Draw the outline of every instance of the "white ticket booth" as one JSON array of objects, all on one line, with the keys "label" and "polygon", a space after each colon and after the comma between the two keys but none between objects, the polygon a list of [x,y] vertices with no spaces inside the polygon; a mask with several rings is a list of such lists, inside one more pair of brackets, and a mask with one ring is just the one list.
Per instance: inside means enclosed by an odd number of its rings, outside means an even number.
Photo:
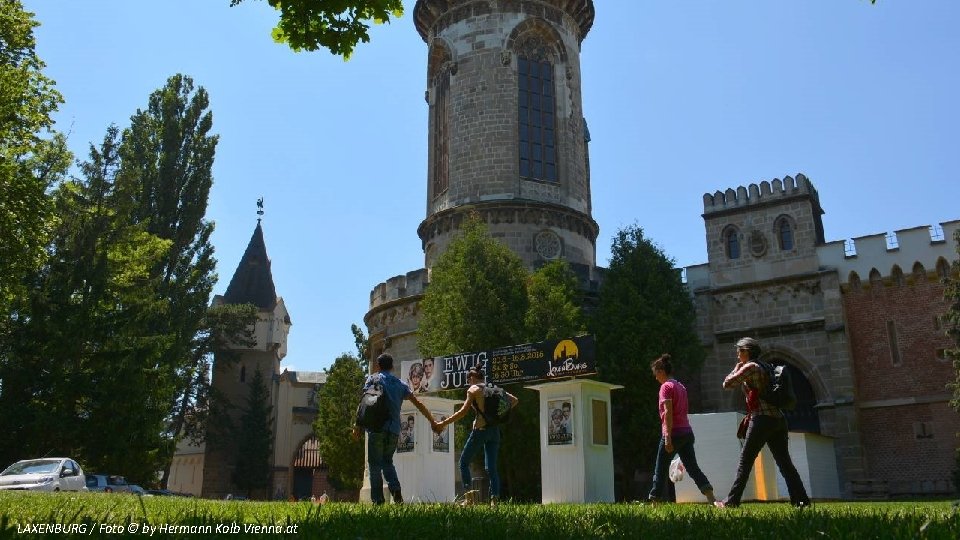
[{"label": "white ticket booth", "polygon": [[[688,415],[695,437],[695,450],[698,464],[713,486],[718,500],[727,496],[735,478],[742,441],[736,438],[737,427],[744,415],[734,412]],[[790,432],[788,445],[791,458],[810,497],[820,499],[831,499],[840,497],[833,438],[817,434]],[[789,495],[784,481],[768,448],[764,446],[753,467],[742,497],[742,501],[756,500],[763,501],[789,500]],[[705,498],[688,475],[675,485],[677,502],[704,502]]]},{"label": "white ticket booth", "polygon": [[611,391],[623,386],[584,379],[570,380],[527,386],[539,392],[540,414],[540,443],[543,503],[614,502],[614,477],[611,414]]},{"label": "white ticket booth", "polygon": [[[421,412],[405,400],[401,409],[401,431],[394,459],[405,502],[451,502],[455,500],[455,478],[453,425],[448,425],[440,435],[435,434]],[[420,394],[419,399],[438,421],[450,416],[461,405],[461,401]],[[360,503],[371,503],[370,491],[369,468],[367,464],[365,446],[365,466],[363,484],[360,494]],[[383,482],[384,498],[389,504],[391,500],[386,481]]]}]

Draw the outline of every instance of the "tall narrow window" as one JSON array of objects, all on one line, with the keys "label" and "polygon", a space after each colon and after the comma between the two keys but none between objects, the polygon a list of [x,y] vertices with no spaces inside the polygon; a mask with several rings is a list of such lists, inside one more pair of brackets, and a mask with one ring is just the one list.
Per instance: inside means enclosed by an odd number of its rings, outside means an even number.
[{"label": "tall narrow window", "polygon": [[440,76],[436,89],[437,94],[435,104],[435,132],[433,168],[434,177],[433,188],[433,196],[436,197],[447,191],[449,184],[449,133],[448,112],[450,77],[449,71]]},{"label": "tall narrow window", "polygon": [[779,246],[782,251],[788,251],[793,249],[794,243],[793,232],[789,220],[785,218],[781,218],[778,224],[778,237],[780,246]]},{"label": "tall narrow window", "polygon": [[520,56],[518,60],[518,98],[519,162],[520,176],[526,178],[554,182],[558,180],[556,148],[554,84],[553,66],[547,59],[537,59]]},{"label": "tall narrow window", "polygon": [[740,259],[740,246],[737,229],[731,228],[725,233],[725,244],[727,255],[729,259]]},{"label": "tall narrow window", "polygon": [[890,350],[891,360],[893,366],[897,367],[902,364],[902,360],[900,352],[895,322],[889,319],[886,323],[886,328],[888,336],[888,342]]}]

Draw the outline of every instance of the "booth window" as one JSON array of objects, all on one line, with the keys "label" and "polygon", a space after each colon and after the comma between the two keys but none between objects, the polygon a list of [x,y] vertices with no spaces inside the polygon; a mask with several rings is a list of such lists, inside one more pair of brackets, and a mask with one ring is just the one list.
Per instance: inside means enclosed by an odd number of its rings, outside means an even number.
[{"label": "booth window", "polygon": [[608,416],[608,405],[606,401],[594,399],[592,401],[592,441],[594,445],[600,445],[605,446],[609,444],[609,439],[608,424],[607,420]]}]

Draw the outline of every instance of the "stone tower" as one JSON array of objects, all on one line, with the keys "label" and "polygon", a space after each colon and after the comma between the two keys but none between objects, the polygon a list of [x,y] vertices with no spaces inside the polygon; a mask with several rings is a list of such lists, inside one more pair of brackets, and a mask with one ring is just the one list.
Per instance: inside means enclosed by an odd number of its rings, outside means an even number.
[{"label": "stone tower", "polygon": [[802,173],[795,176],[703,195],[708,263],[687,268],[688,287],[693,294],[697,313],[697,330],[707,354],[698,391],[701,412],[733,411],[743,408],[740,392],[723,392],[719,383],[735,364],[734,345],[740,337],[751,336],[762,340],[766,361],[788,365],[799,401],[796,410],[787,414],[791,430],[833,436],[841,485],[862,473],[861,445],[854,406],[854,376],[840,290],[840,277],[837,270],[823,264],[819,253],[825,245],[820,198],[812,183]]},{"label": "stone tower", "polygon": [[596,281],[595,243],[600,229],[592,217],[588,149],[589,137],[581,103],[580,45],[593,24],[594,12],[593,0],[418,0],[412,12],[416,28],[428,47],[425,97],[428,105],[428,168],[426,192],[426,217],[417,229],[425,256],[425,267],[376,285],[371,295],[370,309],[365,317],[374,357],[388,348],[398,359],[418,358],[416,347],[417,307],[433,264],[444,251],[468,214],[476,211],[486,223],[490,233],[511,248],[531,270],[547,261],[561,258],[569,262],[587,288]]},{"label": "stone tower", "polygon": [[[212,387],[230,402],[225,412],[236,426],[247,403],[253,374],[259,369],[270,395],[270,402],[276,415],[276,380],[280,370],[280,362],[287,354],[287,339],[291,324],[283,299],[277,296],[271,270],[271,264],[266,252],[262,228],[259,222],[224,295],[215,297],[212,304],[251,304],[259,308],[254,330],[255,343],[249,347],[237,346],[232,351],[238,355],[235,361],[226,361],[221,353],[215,357],[212,378]],[[229,493],[238,493],[231,479],[236,453],[230,442],[214,436],[212,441],[209,437],[205,449],[202,485],[202,496],[210,498],[221,498]],[[225,425],[213,418],[208,430]]]}]

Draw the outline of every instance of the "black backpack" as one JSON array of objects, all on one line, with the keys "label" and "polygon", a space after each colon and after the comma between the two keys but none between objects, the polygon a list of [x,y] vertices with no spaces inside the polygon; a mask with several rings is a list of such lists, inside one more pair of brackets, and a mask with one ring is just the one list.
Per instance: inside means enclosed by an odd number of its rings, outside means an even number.
[{"label": "black backpack", "polygon": [[372,383],[362,395],[357,410],[355,424],[372,432],[378,432],[382,431],[389,418],[390,412],[389,401],[389,397],[384,390],[382,382],[382,376],[376,373],[371,379]]},{"label": "black backpack", "polygon": [[485,421],[487,426],[492,427],[507,423],[509,420],[512,409],[510,400],[507,395],[504,389],[491,384],[483,384],[484,410],[480,411],[477,407],[475,402],[473,406],[476,411],[481,414]]},{"label": "black backpack", "polygon": [[793,410],[796,406],[797,401],[790,374],[790,370],[786,364],[776,365],[764,362],[757,362],[767,374],[768,383],[760,395],[760,399],[778,408],[785,410]]}]

